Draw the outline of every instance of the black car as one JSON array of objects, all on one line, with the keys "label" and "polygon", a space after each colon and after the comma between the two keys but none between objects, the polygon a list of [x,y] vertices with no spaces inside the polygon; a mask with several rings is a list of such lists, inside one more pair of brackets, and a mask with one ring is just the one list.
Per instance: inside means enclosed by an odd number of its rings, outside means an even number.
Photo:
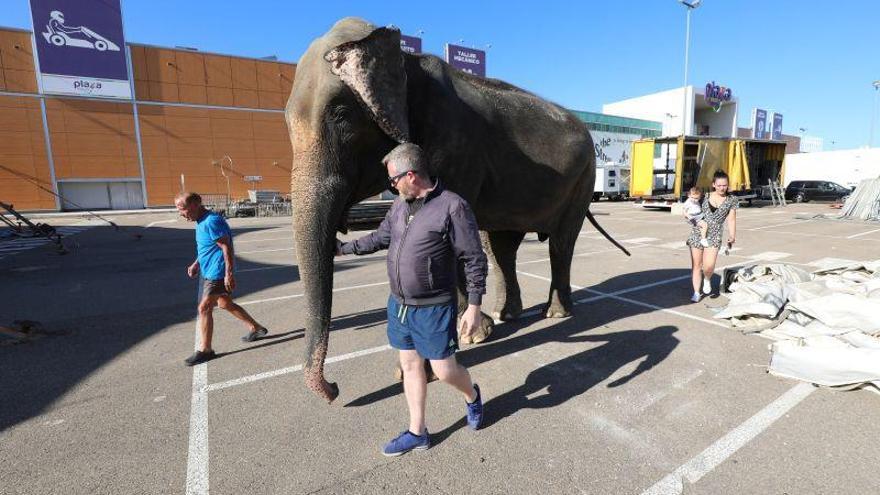
[{"label": "black car", "polygon": [[786,201],[803,202],[814,200],[833,201],[841,201],[852,192],[851,189],[829,181],[793,181],[786,187],[785,194]]}]

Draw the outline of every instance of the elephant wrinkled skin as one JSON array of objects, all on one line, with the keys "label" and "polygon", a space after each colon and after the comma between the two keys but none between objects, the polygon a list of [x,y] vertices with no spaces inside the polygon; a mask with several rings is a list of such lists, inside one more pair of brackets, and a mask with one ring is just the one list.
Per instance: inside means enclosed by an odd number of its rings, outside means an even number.
[{"label": "elephant wrinkled skin", "polygon": [[[563,317],[571,314],[570,267],[575,242],[586,216],[598,228],[588,210],[595,182],[595,160],[592,140],[586,126],[565,109],[505,82],[473,76],[454,69],[433,55],[410,55],[399,50],[400,34],[396,28],[377,28],[360,19],[346,18],[336,23],[330,31],[312,43],[300,61],[285,112],[293,147],[292,195],[295,243],[306,302],[306,349],[305,380],[310,389],[330,402],[338,395],[338,388],[324,379],[323,366],[326,357],[332,297],[334,241],[337,231],[346,232],[346,214],[352,205],[387,188],[387,176],[380,159],[400,143],[413,142],[424,148],[431,172],[471,204],[481,229],[484,247],[494,265],[497,299],[493,316],[501,320],[516,319],[523,310],[515,267],[517,249],[527,231],[549,240],[552,276],[545,316]],[[478,341],[488,336],[493,320],[485,315]]]}]

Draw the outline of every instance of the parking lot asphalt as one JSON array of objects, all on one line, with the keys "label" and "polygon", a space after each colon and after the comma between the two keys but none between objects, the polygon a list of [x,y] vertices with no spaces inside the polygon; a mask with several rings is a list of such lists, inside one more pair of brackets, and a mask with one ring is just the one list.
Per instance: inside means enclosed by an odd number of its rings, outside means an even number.
[{"label": "parking lot asphalt", "polygon": [[[302,384],[304,303],[289,218],[233,218],[238,274],[236,300],[270,330],[269,338],[245,345],[238,338],[247,330],[226,313],[215,313],[215,346],[220,358],[190,369],[182,364],[194,345],[196,282],[186,278],[185,268],[194,258],[194,227],[169,213],[115,217],[120,229],[75,218],[57,219],[58,224],[83,226],[65,237],[71,252],[61,257],[44,244],[8,250],[0,260],[0,326],[22,319],[41,322],[40,332],[22,344],[0,339],[0,493],[451,493],[876,493],[874,471],[880,452],[880,424],[875,419],[880,397],[872,393],[831,391],[768,375],[768,340],[740,334],[712,316],[726,301],[722,295],[691,304],[686,222],[668,212],[639,209],[628,203],[601,202],[592,207],[600,224],[633,252],[627,258],[586,224],[575,250],[571,279],[577,304],[572,318],[546,319],[534,315],[497,326],[490,341],[465,348],[458,354],[484,392],[487,425],[477,433],[466,429],[461,397],[443,383],[429,385],[428,422],[433,448],[393,459],[383,458],[378,449],[408,424],[402,390],[392,374],[396,357],[385,337],[386,272],[383,254],[337,258],[327,377],[341,386],[340,397],[330,406],[313,396]],[[740,208],[736,250],[719,258],[718,268],[771,259],[810,269],[835,260],[880,259],[880,225],[808,218],[831,211],[826,204]],[[541,307],[549,291],[548,245],[529,235],[519,251],[518,272],[526,311]],[[491,311],[495,302],[491,287],[482,309]]]}]

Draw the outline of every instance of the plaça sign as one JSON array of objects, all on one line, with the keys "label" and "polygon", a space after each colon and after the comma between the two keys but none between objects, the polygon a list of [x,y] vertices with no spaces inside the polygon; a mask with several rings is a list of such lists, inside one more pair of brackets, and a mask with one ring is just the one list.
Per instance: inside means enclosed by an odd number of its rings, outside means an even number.
[{"label": "pla\u00e7a sign", "polygon": [[120,0],[30,0],[41,87],[44,93],[131,99],[131,86],[129,81]]},{"label": "pla\u00e7a sign", "polygon": [[445,59],[448,64],[467,73],[485,77],[486,73],[485,65],[486,63],[486,55],[485,51],[452,44],[445,44]]},{"label": "pla\u00e7a sign", "polygon": [[421,38],[417,37],[409,36],[401,34],[401,39],[400,43],[402,51],[413,54],[418,54],[422,53],[422,42]]},{"label": "pla\u00e7a sign", "polygon": [[706,84],[704,97],[707,104],[716,112],[719,112],[724,102],[729,102],[732,98],[732,93],[731,89],[723,86],[716,85],[714,81]]},{"label": "pla\u00e7a sign", "polygon": [[642,138],[642,136],[635,134],[628,134],[591,130],[590,133],[593,139],[596,159],[596,166],[599,167],[616,165],[628,167],[631,165],[630,160],[631,147],[633,142]]},{"label": "pla\u00e7a sign", "polygon": [[767,111],[763,109],[754,108],[752,112],[752,137],[755,139],[765,139],[767,119]]},{"label": "pla\u00e7a sign", "polygon": [[773,112],[770,119],[771,125],[771,139],[776,140],[782,140],[782,128],[783,116],[781,113]]}]

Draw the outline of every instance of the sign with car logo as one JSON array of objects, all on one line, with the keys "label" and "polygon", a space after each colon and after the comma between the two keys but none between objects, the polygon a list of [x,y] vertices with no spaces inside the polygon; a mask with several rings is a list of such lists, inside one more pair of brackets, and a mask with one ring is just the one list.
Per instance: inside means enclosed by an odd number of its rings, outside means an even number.
[{"label": "sign with car logo", "polygon": [[132,99],[131,86],[129,79],[120,0],[30,0],[41,88],[42,93]]}]

